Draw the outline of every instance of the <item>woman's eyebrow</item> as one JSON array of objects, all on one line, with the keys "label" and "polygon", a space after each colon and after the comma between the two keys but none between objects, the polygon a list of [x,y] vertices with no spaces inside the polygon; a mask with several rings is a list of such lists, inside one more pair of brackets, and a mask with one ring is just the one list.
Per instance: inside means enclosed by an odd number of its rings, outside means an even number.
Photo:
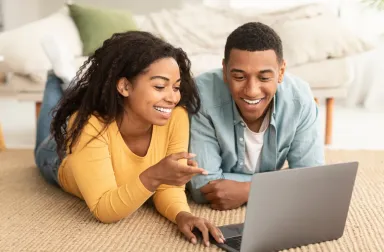
[{"label": "woman's eyebrow", "polygon": [[169,82],[170,81],[169,78],[162,76],[153,76],[149,79],[151,80],[156,79],[161,79]]}]

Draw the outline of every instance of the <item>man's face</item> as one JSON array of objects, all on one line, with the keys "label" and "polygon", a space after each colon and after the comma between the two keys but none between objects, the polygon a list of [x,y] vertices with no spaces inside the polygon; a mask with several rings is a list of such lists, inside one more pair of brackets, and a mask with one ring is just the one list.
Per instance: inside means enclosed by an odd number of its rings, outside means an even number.
[{"label": "man's face", "polygon": [[273,50],[259,51],[252,52],[238,49],[232,49],[227,64],[223,59],[223,77],[225,82],[228,83],[231,94],[240,112],[242,117],[247,124],[249,126],[260,123],[263,119],[276,92],[278,84],[282,82],[285,69],[285,62],[279,63],[276,55]]}]

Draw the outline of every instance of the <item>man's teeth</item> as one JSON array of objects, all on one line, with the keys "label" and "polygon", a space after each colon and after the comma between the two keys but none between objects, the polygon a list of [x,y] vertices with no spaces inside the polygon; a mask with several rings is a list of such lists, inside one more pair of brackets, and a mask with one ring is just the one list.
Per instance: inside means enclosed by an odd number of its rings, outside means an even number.
[{"label": "man's teeth", "polygon": [[257,104],[263,99],[252,100],[242,99],[249,104]]},{"label": "man's teeth", "polygon": [[155,109],[161,112],[166,113],[171,113],[172,109],[170,109],[159,107],[154,107]]}]

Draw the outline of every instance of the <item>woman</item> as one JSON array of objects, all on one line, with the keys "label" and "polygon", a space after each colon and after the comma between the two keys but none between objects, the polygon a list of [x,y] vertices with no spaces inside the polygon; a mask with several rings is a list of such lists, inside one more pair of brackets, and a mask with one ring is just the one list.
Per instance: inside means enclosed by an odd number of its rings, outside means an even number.
[{"label": "woman", "polygon": [[[202,232],[205,245],[209,247],[209,233],[219,242],[223,242],[221,231],[206,220],[192,215],[188,206],[183,186],[196,174],[207,174],[190,159],[195,155],[187,153],[189,136],[189,124],[188,113],[196,113],[200,106],[200,100],[190,70],[190,62],[185,53],[147,32],[132,31],[113,35],[83,64],[69,88],[62,97],[61,80],[51,74],[48,79],[38,123],[37,140],[35,152],[36,162],[43,176],[46,180],[59,186],[67,192],[84,200],[92,213],[100,222],[109,223],[118,221],[131,214],[153,195],[153,201],[158,211],[171,221],[177,224],[179,229],[192,243],[196,243],[196,238],[191,231],[196,227]],[[58,102],[53,119],[49,116],[49,112]],[[50,137],[49,127],[53,137]]]}]

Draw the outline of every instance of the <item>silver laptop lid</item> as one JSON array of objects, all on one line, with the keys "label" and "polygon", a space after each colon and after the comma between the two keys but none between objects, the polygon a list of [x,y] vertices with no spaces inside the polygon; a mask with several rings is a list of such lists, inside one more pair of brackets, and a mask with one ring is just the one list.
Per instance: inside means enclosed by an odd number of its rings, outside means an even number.
[{"label": "silver laptop lid", "polygon": [[247,209],[241,249],[242,252],[273,251],[337,239],[343,234],[354,184],[358,166],[357,162],[335,164],[316,167],[288,169],[275,172],[260,173],[253,176]]}]

